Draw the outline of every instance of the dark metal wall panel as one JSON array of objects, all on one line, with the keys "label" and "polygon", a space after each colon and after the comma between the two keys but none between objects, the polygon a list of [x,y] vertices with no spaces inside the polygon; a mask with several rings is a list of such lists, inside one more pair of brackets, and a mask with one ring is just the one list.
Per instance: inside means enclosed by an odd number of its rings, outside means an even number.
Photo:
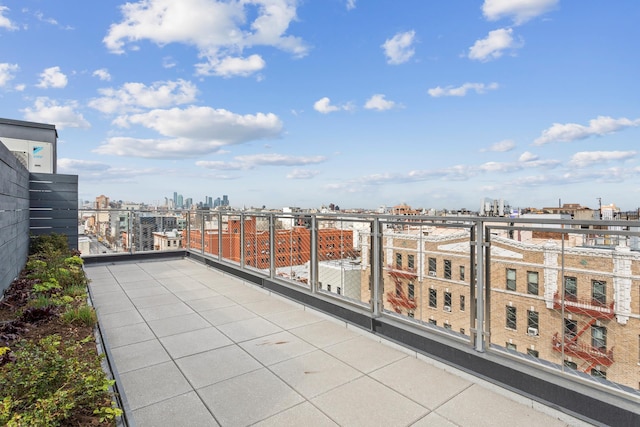
[{"label": "dark metal wall panel", "polygon": [[0,298],[4,291],[19,274],[26,262],[28,254],[29,242],[29,174],[27,170],[5,146],[0,143],[0,261]]},{"label": "dark metal wall panel", "polygon": [[73,175],[30,173],[29,178],[30,210],[30,233],[35,236],[54,233],[66,235],[71,249],[78,249],[78,175]]}]

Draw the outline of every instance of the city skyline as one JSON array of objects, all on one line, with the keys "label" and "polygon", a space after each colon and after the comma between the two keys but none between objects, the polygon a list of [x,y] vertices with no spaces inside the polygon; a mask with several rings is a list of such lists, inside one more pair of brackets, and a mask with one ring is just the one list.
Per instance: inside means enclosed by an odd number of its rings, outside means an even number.
[{"label": "city skyline", "polygon": [[634,43],[640,34],[635,23],[640,7],[636,1],[578,3],[558,0],[452,2],[327,0],[323,1],[264,0],[230,2],[209,0],[109,2],[88,6],[77,0],[70,0],[64,9],[42,2],[0,0],[0,39],[4,53],[0,60],[0,117],[52,124],[58,129],[58,173],[78,174],[80,198],[91,200],[102,193],[150,204],[178,188],[186,195],[230,194],[234,206],[318,206],[335,203],[345,209],[400,205],[442,209],[477,209],[485,197],[508,200],[512,206],[556,206],[560,200],[589,207],[614,203],[624,211],[637,209],[639,164],[636,146],[640,132],[640,113],[635,86],[640,63]]}]

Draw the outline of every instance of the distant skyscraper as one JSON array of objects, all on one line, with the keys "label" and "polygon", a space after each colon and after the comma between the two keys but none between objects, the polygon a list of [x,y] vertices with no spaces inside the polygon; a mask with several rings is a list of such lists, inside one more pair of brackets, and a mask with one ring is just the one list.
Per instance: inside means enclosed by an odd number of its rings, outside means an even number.
[{"label": "distant skyscraper", "polygon": [[207,207],[212,208],[213,206],[213,201],[212,197],[207,197],[206,206]]},{"label": "distant skyscraper", "polygon": [[221,206],[221,199],[218,197],[217,197],[214,202],[214,203],[213,207],[215,208]]},{"label": "distant skyscraper", "polygon": [[183,208],[190,209],[193,204],[193,199],[191,198],[187,198],[185,201]]},{"label": "distant skyscraper", "polygon": [[174,206],[177,206],[178,198],[178,194],[179,193],[175,192],[173,194],[173,202]]},{"label": "distant skyscraper", "polygon": [[183,196],[180,194],[177,195],[176,208],[182,208],[184,207],[184,203]]},{"label": "distant skyscraper", "polygon": [[222,202],[222,206],[229,206],[229,202],[228,197],[227,195],[223,195]]}]

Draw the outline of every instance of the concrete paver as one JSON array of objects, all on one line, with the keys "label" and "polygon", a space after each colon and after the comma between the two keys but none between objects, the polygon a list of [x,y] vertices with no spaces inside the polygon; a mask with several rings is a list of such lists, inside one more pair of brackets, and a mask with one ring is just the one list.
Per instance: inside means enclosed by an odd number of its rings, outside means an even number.
[{"label": "concrete paver", "polygon": [[322,314],[190,260],[156,261],[86,266],[95,307],[120,380],[119,384],[137,426],[248,426],[312,425],[317,426],[408,426],[545,425],[549,427],[586,424],[548,408],[541,408],[519,396],[508,398],[510,392],[500,392],[449,367],[445,370],[424,356],[381,342],[380,338]]}]

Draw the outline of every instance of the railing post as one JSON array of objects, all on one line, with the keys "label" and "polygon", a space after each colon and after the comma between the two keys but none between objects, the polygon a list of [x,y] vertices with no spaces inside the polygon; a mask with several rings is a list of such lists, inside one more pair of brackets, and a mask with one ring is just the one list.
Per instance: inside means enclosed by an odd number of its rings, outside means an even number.
[{"label": "railing post", "polygon": [[475,290],[476,298],[476,329],[475,350],[479,352],[485,352],[485,329],[484,320],[485,314],[484,297],[485,279],[484,250],[483,242],[484,244],[484,230],[482,220],[476,220],[476,237],[475,246],[476,258]]},{"label": "railing post", "polygon": [[310,272],[309,270],[310,286],[311,292],[313,293],[317,292],[318,288],[318,249],[317,251],[318,232],[317,215],[313,214],[311,218],[310,241]]},{"label": "railing post", "polygon": [[[222,225],[223,227],[222,220],[222,211],[218,211],[217,213],[218,219],[217,223],[218,231],[218,260],[220,261],[222,260],[223,246],[223,234]],[[230,230],[228,229],[229,233],[230,236]],[[229,235],[229,239],[230,241],[230,237]]]},{"label": "railing post", "polygon": [[276,265],[275,261],[275,257],[273,256],[275,252],[275,214],[271,213],[269,216],[269,266],[270,264],[269,271],[269,276],[272,280],[276,277],[275,266]]},{"label": "railing post", "polygon": [[128,211],[127,218],[128,218],[127,223],[127,231],[129,238],[129,253],[133,255],[133,247],[135,243],[135,239],[133,235],[132,229],[133,219],[133,213],[132,211]]},{"label": "railing post", "polygon": [[239,243],[240,257],[239,261],[240,263],[240,268],[244,270],[245,264],[245,254],[246,250],[245,239],[245,213],[241,211],[240,216],[240,245]]},{"label": "railing post", "polygon": [[186,249],[191,250],[191,219],[190,214],[189,212],[186,216],[186,225],[187,237],[185,243],[184,241],[185,247]]},{"label": "railing post", "polygon": [[[201,252],[204,256],[205,252],[205,219],[204,212],[200,210],[201,224],[200,228],[201,234]],[[196,217],[198,214],[198,210],[196,210]]]},{"label": "railing post", "polygon": [[379,317],[382,313],[382,300],[381,295],[383,291],[381,270],[382,268],[382,238],[381,225],[378,217],[373,219],[372,226],[371,262],[372,280],[371,302],[372,306],[373,317]]}]

